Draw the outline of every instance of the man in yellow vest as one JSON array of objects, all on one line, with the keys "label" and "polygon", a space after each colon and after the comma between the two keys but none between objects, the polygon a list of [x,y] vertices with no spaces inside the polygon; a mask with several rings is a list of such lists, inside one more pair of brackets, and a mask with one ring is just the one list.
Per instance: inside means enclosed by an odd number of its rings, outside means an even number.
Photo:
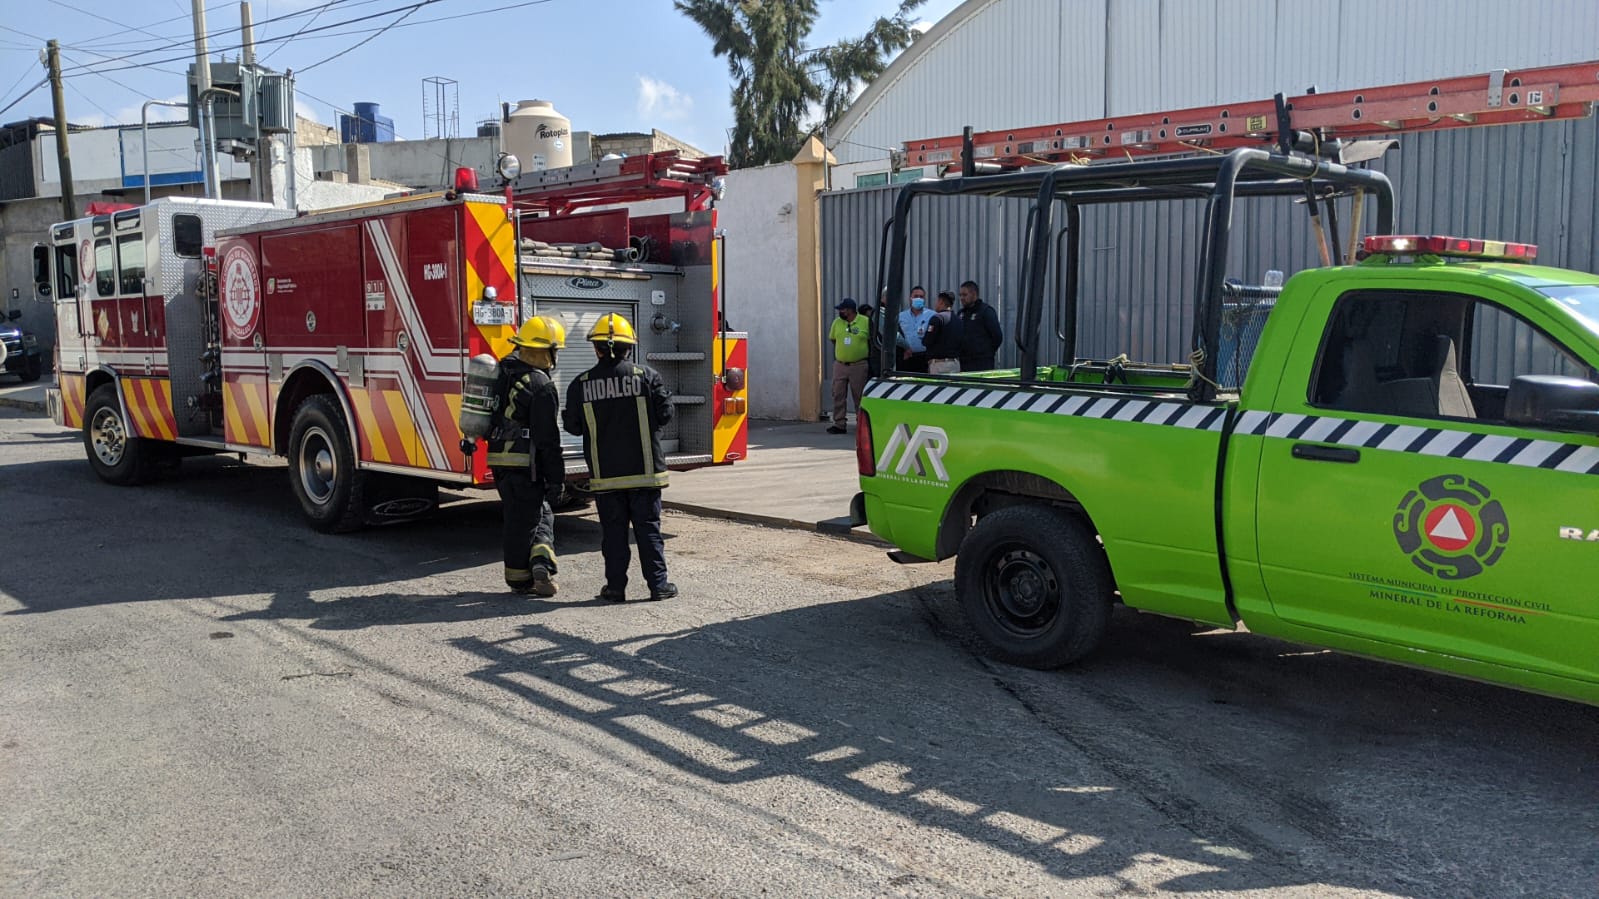
[{"label": "man in yellow vest", "polygon": [[552,504],[563,491],[565,476],[558,422],[559,392],[550,376],[558,350],[564,347],[565,327],[553,317],[541,316],[528,320],[510,341],[517,349],[501,360],[497,394],[499,398],[494,425],[490,432],[488,461],[502,502],[504,573],[506,584],[515,592],[547,597],[557,593]]},{"label": "man in yellow vest", "polygon": [[856,300],[846,297],[835,306],[839,316],[833,321],[829,334],[834,350],[834,362],[831,385],[833,402],[832,422],[827,431],[832,434],[847,434],[847,414],[846,397],[853,398],[855,409],[859,414],[860,404],[869,373],[868,358],[870,352],[871,324],[869,318],[859,315]]},{"label": "man in yellow vest", "polygon": [[613,313],[602,316],[588,333],[599,361],[589,370],[570,383],[562,422],[569,433],[581,436],[602,531],[602,549],[606,582],[598,598],[624,602],[631,553],[628,541],[629,524],[637,541],[642,572],[653,601],[676,597],[679,588],[668,580],[661,529],[661,490],[667,485],[667,472],[660,434],[672,418],[671,393],[655,370],[627,358],[638,342],[633,328],[623,315]]}]

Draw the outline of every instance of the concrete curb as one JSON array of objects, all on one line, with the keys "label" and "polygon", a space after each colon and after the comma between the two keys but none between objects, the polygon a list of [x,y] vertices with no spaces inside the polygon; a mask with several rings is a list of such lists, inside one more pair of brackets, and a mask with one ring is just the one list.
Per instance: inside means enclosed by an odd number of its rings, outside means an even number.
[{"label": "concrete curb", "polygon": [[47,410],[46,403],[5,397],[0,397],[0,407],[14,408],[44,414]]},{"label": "concrete curb", "polygon": [[837,524],[833,521],[815,522],[717,508],[663,499],[663,508],[692,515],[780,529],[809,531],[886,549],[892,548],[887,544],[868,532],[857,532],[844,525]]}]

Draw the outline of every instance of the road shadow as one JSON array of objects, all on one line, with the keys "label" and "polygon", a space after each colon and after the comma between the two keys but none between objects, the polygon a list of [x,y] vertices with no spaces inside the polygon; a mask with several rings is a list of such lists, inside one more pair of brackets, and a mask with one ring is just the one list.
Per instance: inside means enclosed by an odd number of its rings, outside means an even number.
[{"label": "road shadow", "polygon": [[[318,534],[303,521],[283,465],[241,463],[230,456],[186,459],[178,473],[138,487],[118,487],[101,482],[81,458],[0,465],[0,491],[12,527],[6,532],[0,588],[24,607],[9,614],[36,613],[113,603],[270,594],[270,617],[357,622],[356,605],[371,603],[373,623],[406,618],[404,591],[394,591],[386,598],[360,595],[312,604],[309,596],[342,587],[361,588],[491,565],[482,586],[499,585],[501,506],[492,492],[479,490],[441,491],[441,507],[426,519],[339,535]],[[598,525],[589,516],[557,515],[557,547],[560,552],[598,550]],[[441,621],[497,614],[498,603],[463,598],[450,613],[442,602],[423,613]]]},{"label": "road shadow", "polygon": [[[1395,692],[1392,667],[1340,656],[1301,653],[1287,644],[1249,635],[1195,636],[1188,627],[1122,615],[1105,651],[1088,664],[1063,672],[1026,672],[948,652],[965,637],[897,643],[883,629],[893,616],[915,616],[928,597],[907,591],[614,641],[595,641],[533,621],[509,639],[457,638],[451,644],[482,663],[470,675],[550,714],[581,722],[688,774],[727,787],[790,777],[915,823],[971,840],[1069,880],[1102,878],[1136,893],[1137,868],[1173,892],[1330,886],[1443,896],[1521,893],[1527,871],[1550,871],[1539,859],[1568,859],[1556,895],[1594,880],[1595,790],[1587,784],[1599,721],[1586,707],[1405,671]],[[1496,748],[1480,769],[1460,763],[1459,778],[1499,777],[1491,789],[1455,790],[1452,777],[1397,779],[1386,767],[1461,746]],[[1559,825],[1507,835],[1503,822],[1526,822],[1541,804]],[[1255,679],[1277,679],[1276,688],[1249,693],[1240,668],[1265,662]],[[1498,754],[1537,760],[1536,775],[1498,768]],[[1426,712],[1458,687],[1466,702],[1444,715]],[[829,841],[848,843],[854,838],[809,821]],[[1478,868],[1493,869],[1514,888],[1501,891]],[[1350,752],[1375,745],[1367,758]]]}]

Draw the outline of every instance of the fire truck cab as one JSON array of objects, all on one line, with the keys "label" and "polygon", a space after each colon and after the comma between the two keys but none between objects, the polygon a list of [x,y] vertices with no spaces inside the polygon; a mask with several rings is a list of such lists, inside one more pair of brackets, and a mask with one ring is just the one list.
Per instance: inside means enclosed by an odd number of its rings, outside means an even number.
[{"label": "fire truck cab", "polygon": [[[581,341],[596,318],[613,310],[630,317],[640,334],[639,358],[662,372],[680,412],[665,439],[671,468],[734,462],[745,454],[744,335],[727,332],[720,305],[719,250],[714,210],[687,203],[683,212],[634,217],[622,209],[571,215],[573,206],[516,209],[512,197],[451,190],[302,215],[256,203],[167,199],[58,224],[38,253],[40,293],[56,303],[58,387],[47,398],[57,424],[82,430],[89,463],[102,480],[138,484],[187,455],[223,452],[286,457],[292,490],[309,522],[319,530],[338,531],[420,517],[438,504],[438,487],[491,487],[486,447],[463,437],[458,425],[469,359],[484,354],[503,359],[516,328],[531,315],[554,314],[568,325],[568,349],[555,372],[562,387],[593,363]],[[565,445],[569,485],[580,494],[588,478],[579,444]]]}]

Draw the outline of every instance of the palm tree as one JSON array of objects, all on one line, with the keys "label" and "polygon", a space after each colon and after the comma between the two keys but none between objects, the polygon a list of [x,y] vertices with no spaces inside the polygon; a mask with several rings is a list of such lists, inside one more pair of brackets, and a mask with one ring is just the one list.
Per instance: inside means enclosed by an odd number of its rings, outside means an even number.
[{"label": "palm tree", "polygon": [[902,0],[893,16],[879,18],[863,36],[822,47],[810,48],[806,42],[819,14],[818,0],[675,0],[675,6],[712,38],[714,55],[727,58],[732,82],[731,92],[734,120],[728,156],[733,167],[764,165],[791,159],[809,135],[832,124],[845,111],[860,86],[882,74],[889,57],[910,44],[917,36],[911,13],[926,0]]}]

